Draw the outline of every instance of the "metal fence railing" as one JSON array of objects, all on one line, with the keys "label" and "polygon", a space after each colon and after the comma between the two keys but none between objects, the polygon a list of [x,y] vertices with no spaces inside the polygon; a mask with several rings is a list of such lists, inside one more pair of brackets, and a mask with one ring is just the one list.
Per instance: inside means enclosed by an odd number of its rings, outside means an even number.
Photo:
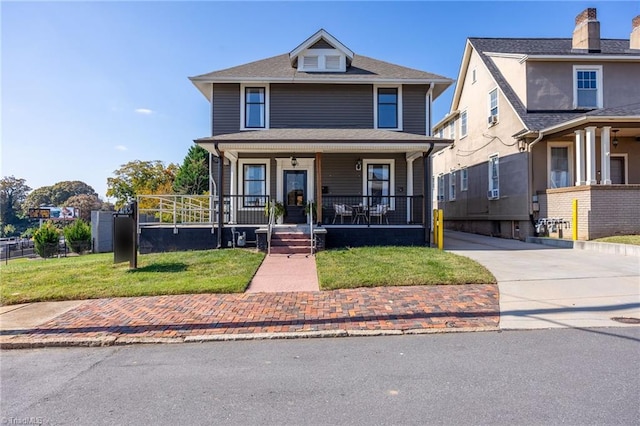
[{"label": "metal fence railing", "polygon": [[392,225],[423,224],[423,196],[331,196],[325,195],[322,199],[322,215],[324,224],[339,225],[368,225],[377,224]]}]

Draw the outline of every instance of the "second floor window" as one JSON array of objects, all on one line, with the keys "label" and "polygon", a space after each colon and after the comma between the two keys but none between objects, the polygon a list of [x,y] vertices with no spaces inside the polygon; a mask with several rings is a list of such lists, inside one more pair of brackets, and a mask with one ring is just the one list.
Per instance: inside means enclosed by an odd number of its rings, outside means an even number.
[{"label": "second floor window", "polygon": [[456,135],[455,134],[455,126],[456,122],[455,121],[451,121],[449,125],[449,131],[450,139],[456,140],[455,139]]},{"label": "second floor window", "polygon": [[460,137],[462,138],[466,136],[467,134],[467,111],[463,111],[460,115]]},{"label": "second floor window", "polygon": [[580,67],[574,67],[574,104],[576,108],[602,108],[602,70],[601,66],[582,66]]},{"label": "second floor window", "polygon": [[245,87],[245,128],[265,128],[265,89],[262,87]]},{"label": "second floor window", "polygon": [[489,117],[496,117],[497,120],[498,114],[498,93],[496,88],[489,93]]},{"label": "second floor window", "polygon": [[377,99],[378,100],[377,107],[377,120],[378,118],[377,128],[383,128],[394,129],[398,128],[398,89],[394,88],[378,88]]}]

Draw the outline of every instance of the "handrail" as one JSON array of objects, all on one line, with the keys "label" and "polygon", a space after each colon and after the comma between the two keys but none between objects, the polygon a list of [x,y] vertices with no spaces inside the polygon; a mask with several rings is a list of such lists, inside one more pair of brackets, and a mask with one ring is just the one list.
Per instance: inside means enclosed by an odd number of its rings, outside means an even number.
[{"label": "handrail", "polygon": [[314,242],[313,221],[313,205],[314,205],[312,200],[311,199],[308,203],[309,209],[308,207],[307,219],[309,223],[310,241],[310,255],[313,256],[314,254]]},{"label": "handrail", "polygon": [[271,248],[271,244],[272,228],[275,221],[275,207],[270,201],[269,208],[269,216],[267,230],[267,255],[270,255]]}]

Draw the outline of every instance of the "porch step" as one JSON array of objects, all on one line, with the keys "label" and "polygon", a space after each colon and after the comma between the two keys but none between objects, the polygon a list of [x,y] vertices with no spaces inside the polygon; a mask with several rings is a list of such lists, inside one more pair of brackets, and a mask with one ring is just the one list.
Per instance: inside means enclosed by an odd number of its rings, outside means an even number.
[{"label": "porch step", "polygon": [[306,253],[310,251],[311,239],[308,234],[287,232],[285,233],[279,232],[272,234],[271,240],[271,253],[280,254],[289,254]]}]

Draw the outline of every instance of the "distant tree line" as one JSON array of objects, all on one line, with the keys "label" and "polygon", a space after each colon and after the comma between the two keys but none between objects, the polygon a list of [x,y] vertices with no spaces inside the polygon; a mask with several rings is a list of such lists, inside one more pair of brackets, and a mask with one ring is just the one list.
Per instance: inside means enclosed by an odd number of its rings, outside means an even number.
[{"label": "distant tree line", "polygon": [[91,210],[102,210],[111,211],[115,208],[120,208],[134,200],[138,195],[159,194],[180,194],[199,195],[206,194],[209,189],[209,172],[208,151],[194,144],[189,150],[181,166],[171,163],[166,167],[162,161],[149,161],[135,160],[124,164],[114,172],[114,176],[107,179],[107,196],[115,198],[115,205],[102,200],[91,186],[81,181],[62,181],[50,186],[41,187],[34,190],[27,185],[25,179],[7,176],[0,179],[0,236],[31,236],[34,231],[34,221],[28,218],[28,209],[46,206],[61,207],[73,207],[79,209],[81,219],[88,223],[91,219]]}]

